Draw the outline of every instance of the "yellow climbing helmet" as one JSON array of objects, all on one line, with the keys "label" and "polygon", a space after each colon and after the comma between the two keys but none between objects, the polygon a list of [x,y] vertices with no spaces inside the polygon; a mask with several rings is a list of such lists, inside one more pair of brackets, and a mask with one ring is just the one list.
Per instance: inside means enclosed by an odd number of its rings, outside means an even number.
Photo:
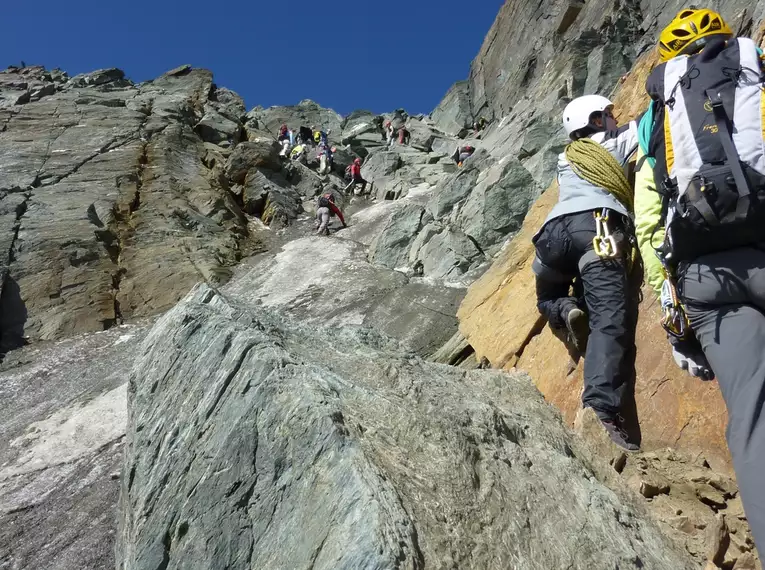
[{"label": "yellow climbing helmet", "polygon": [[679,12],[666,28],[661,32],[659,40],[659,53],[661,61],[665,62],[681,54],[690,54],[699,51],[707,42],[707,37],[719,35],[733,36],[733,32],[723,19],[719,13],[708,9],[686,9]]}]

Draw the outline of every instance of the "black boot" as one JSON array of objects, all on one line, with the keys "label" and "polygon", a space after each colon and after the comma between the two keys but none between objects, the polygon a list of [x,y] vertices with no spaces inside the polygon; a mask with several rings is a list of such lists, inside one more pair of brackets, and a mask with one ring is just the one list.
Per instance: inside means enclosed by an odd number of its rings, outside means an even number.
[{"label": "black boot", "polygon": [[607,416],[604,414],[596,412],[604,428],[613,442],[620,447],[627,451],[634,452],[639,451],[640,447],[636,444],[631,442],[629,436],[623,426],[623,420],[618,414],[615,416]]}]

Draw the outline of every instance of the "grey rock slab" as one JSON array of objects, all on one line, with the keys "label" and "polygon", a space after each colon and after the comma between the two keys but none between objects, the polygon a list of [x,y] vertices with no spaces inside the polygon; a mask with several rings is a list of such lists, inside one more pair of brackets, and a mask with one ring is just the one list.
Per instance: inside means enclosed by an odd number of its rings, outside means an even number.
[{"label": "grey rock slab", "polygon": [[465,167],[455,174],[449,176],[438,186],[436,191],[428,204],[427,208],[429,212],[435,219],[439,219],[449,215],[454,207],[467,199],[475,186],[480,172],[477,168]]},{"label": "grey rock slab", "polygon": [[368,246],[373,242],[388,223],[391,216],[403,208],[413,204],[421,206],[425,205],[432,194],[432,188],[426,184],[409,189],[404,197],[399,200],[385,200],[376,202],[354,213],[349,228],[341,230],[336,234],[340,237],[359,242]]},{"label": "grey rock slab", "polygon": [[433,129],[422,121],[410,118],[405,125],[410,134],[410,140],[409,144],[416,149],[427,153],[432,150],[432,146],[437,134]]},{"label": "grey rock slab", "polygon": [[410,349],[428,351],[434,346],[443,344],[457,329],[456,308],[465,291],[459,288],[446,288],[437,283],[423,284],[399,272],[367,262],[366,248],[362,244],[345,239],[315,237],[297,239],[284,245],[279,253],[255,261],[250,269],[241,271],[223,290],[227,296],[249,305],[255,304],[280,311],[302,321],[339,326],[362,326],[385,331]]},{"label": "grey rock slab", "polygon": [[[213,85],[211,72],[187,69],[177,75],[166,75],[137,86],[122,78],[118,70],[105,70],[77,77],[64,85],[62,76],[34,70],[34,77],[58,86],[55,92],[13,110],[0,131],[0,192],[25,196],[22,204],[15,203],[16,219],[0,240],[9,243],[12,260],[4,273],[18,291],[11,310],[22,317],[22,335],[34,339],[51,339],[74,333],[107,328],[130,316],[152,314],[170,307],[200,279],[219,283],[227,279],[227,266],[238,261],[239,242],[245,238],[246,226],[238,207],[229,194],[219,166],[207,167],[208,151],[192,127],[203,117]],[[31,79],[24,69],[15,74],[16,79]],[[3,86],[15,75],[3,73]],[[2,313],[9,314],[6,299]]]},{"label": "grey rock slab", "polygon": [[601,484],[579,455],[573,438],[527,377],[494,371],[464,371],[427,362],[398,351],[384,336],[360,329],[325,329],[309,323],[290,323],[266,310],[249,308],[201,286],[161,319],[148,336],[130,377],[130,411],[117,557],[122,570],[193,567],[356,569],[430,568],[619,569],[696,568],[688,556],[664,537],[645,513]]},{"label": "grey rock slab", "polygon": [[376,152],[370,155],[364,162],[362,166],[362,176],[368,180],[376,180],[385,177],[392,176],[402,165],[402,160],[400,155],[395,152],[383,151],[385,152]]},{"label": "grey rock slab", "polygon": [[316,236],[294,240],[284,245],[280,252],[257,263],[248,271],[225,287],[226,294],[249,304],[258,303],[266,307],[283,310],[297,317],[323,323],[361,325],[378,297],[406,285],[407,278],[399,273],[367,263],[365,248],[360,244],[346,240]]},{"label": "grey rock slab", "polygon": [[448,227],[439,233],[433,236],[418,249],[416,262],[422,262],[424,275],[431,278],[449,282],[454,280],[466,273],[476,265],[481,263],[485,259],[484,255],[472,240],[460,231],[453,228]]},{"label": "grey rock slab", "polygon": [[371,262],[392,269],[399,268],[406,265],[410,246],[423,226],[423,217],[426,209],[417,205],[407,205],[392,215],[385,226],[377,237],[370,245],[369,258]]},{"label": "grey rock slab", "polygon": [[258,140],[249,140],[238,145],[230,155],[226,167],[226,174],[229,180],[233,183],[243,183],[248,172],[252,169],[259,167],[268,168],[275,170],[281,169],[281,161],[279,157],[279,146],[274,139],[260,139]]},{"label": "grey rock slab", "polygon": [[530,206],[535,189],[535,183],[529,172],[517,160],[505,159],[484,173],[478,178],[476,186],[460,210],[458,217],[458,225],[464,233],[474,239],[484,251],[490,254],[512,233],[519,230]]},{"label": "grey rock slab", "polygon": [[431,114],[431,118],[438,127],[443,131],[451,134],[457,136],[461,134],[472,125],[473,119],[471,109],[471,105],[468,81],[459,81],[452,86],[447,92],[443,99]]},{"label": "grey rock slab", "polygon": [[118,327],[104,333],[93,333],[63,341],[36,344],[10,353],[0,367],[0,394],[4,412],[0,418],[0,568],[54,568],[64,570],[92,569],[105,570],[115,567],[114,546],[117,518],[116,510],[127,420],[127,375],[136,348],[148,329],[144,324]]},{"label": "grey rock slab", "polygon": [[204,141],[219,144],[225,141],[231,144],[235,144],[239,142],[241,137],[242,127],[241,123],[228,117],[220,112],[212,105],[207,105],[205,109],[205,113],[201,120],[195,125],[195,129]]}]

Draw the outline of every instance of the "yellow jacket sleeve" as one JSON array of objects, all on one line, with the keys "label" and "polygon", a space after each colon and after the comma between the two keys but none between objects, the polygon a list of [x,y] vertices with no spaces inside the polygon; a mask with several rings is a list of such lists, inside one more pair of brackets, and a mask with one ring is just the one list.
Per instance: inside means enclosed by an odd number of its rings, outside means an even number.
[{"label": "yellow jacket sleeve", "polygon": [[664,241],[664,228],[654,229],[660,224],[662,204],[661,196],[656,192],[653,171],[648,160],[642,160],[644,154],[639,148],[637,158],[638,164],[642,161],[642,165],[635,175],[635,198],[634,202],[636,235],[640,252],[644,263],[645,279],[659,297],[664,278],[663,269],[652,244],[657,246]]}]

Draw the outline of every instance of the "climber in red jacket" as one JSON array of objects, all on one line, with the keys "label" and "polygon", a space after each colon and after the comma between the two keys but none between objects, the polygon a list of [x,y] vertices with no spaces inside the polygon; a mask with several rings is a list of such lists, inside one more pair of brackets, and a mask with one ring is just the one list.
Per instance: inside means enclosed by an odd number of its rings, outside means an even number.
[{"label": "climber in red jacket", "polygon": [[367,182],[361,175],[361,158],[356,158],[351,168],[351,180],[347,187],[346,187],[344,191],[346,194],[349,193],[356,184],[361,184],[361,189],[358,195],[363,194],[366,188]]},{"label": "climber in red jacket", "polygon": [[342,224],[343,228],[347,227],[343,214],[339,207],[335,203],[335,197],[330,192],[320,195],[317,201],[316,222],[317,234],[329,235],[328,225],[332,216],[337,216]]}]

